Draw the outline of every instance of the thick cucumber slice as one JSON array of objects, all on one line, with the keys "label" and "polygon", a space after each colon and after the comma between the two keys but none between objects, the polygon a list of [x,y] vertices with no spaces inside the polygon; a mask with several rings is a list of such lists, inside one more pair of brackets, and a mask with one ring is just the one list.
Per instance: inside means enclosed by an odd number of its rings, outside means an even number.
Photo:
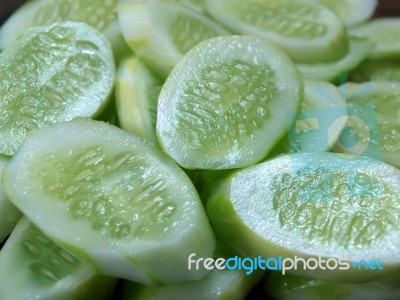
[{"label": "thick cucumber slice", "polygon": [[33,223],[49,237],[81,259],[91,264],[102,274],[148,284],[171,283],[179,281],[198,279],[206,274],[206,270],[187,270],[187,257],[194,252],[203,257],[211,257],[214,250],[214,236],[198,196],[191,182],[180,168],[166,155],[155,146],[145,143],[139,138],[106,123],[83,119],[77,119],[48,127],[32,132],[17,154],[12,159],[4,171],[3,184],[9,199],[27,215]]},{"label": "thick cucumber slice", "polygon": [[349,41],[350,41],[350,48],[348,54],[342,58],[336,61],[327,63],[307,64],[296,64],[296,66],[304,78],[315,80],[319,80],[332,81],[336,80],[338,76],[342,73],[346,73],[350,71],[360,64],[370,53],[374,46],[369,40],[362,38],[356,38],[352,37]]},{"label": "thick cucumber slice", "polygon": [[288,135],[275,150],[270,157],[285,153],[310,152],[321,152],[330,151],[339,137],[342,130],[346,124],[347,118],[347,108],[345,99],[340,90],[332,84],[327,82],[304,80],[304,99],[296,116],[295,120],[288,130]]},{"label": "thick cucumber slice", "polygon": [[176,3],[160,0],[149,0],[145,1],[137,1],[129,3],[121,3],[118,10],[120,25],[123,34],[128,44],[139,58],[150,67],[157,74],[162,78],[166,78],[172,69],[185,53],[202,41],[206,40],[212,37],[229,34],[225,29],[215,22],[209,19],[202,14],[184,6]]},{"label": "thick cucumber slice", "polygon": [[279,140],[284,133],[289,116],[294,117],[294,113],[303,96],[302,82],[292,63],[284,53],[263,40],[244,36],[231,36],[211,39],[200,44],[184,57],[175,68],[162,88],[159,99],[157,122],[157,132],[160,143],[164,150],[182,166],[188,169],[227,169],[238,168],[253,164],[263,159]]},{"label": "thick cucumber slice", "polygon": [[[222,270],[215,269],[200,280],[185,282],[173,285],[165,286],[155,288],[126,282],[123,300],[185,300],[194,298],[197,300],[241,300],[245,298],[248,293],[264,275],[264,272],[254,271],[250,274],[246,274],[246,270],[230,270],[226,268]],[[213,259],[223,258],[226,259],[237,255],[224,245],[217,244],[216,252]]]},{"label": "thick cucumber slice", "polygon": [[395,61],[376,61],[372,60],[364,62],[352,72],[350,77],[352,81],[361,83],[371,81],[393,81],[400,82],[400,63]]},{"label": "thick cucumber slice", "polygon": [[0,109],[2,113],[0,117],[0,154],[7,155],[13,155],[31,129],[71,119],[77,116],[94,116],[104,108],[112,88],[115,74],[112,53],[108,42],[98,31],[83,23],[66,22],[32,28],[24,33],[18,40],[0,54],[0,66],[2,70],[0,77]]},{"label": "thick cucumber slice", "polygon": [[308,63],[337,60],[346,54],[348,50],[348,43],[346,29],[343,23],[338,16],[325,6],[318,3],[305,0],[249,0],[245,1],[239,0],[206,0],[206,9],[209,14],[228,28],[237,33],[256,36],[267,40],[283,49],[294,61]]},{"label": "thick cucumber slice", "polygon": [[351,36],[356,36],[360,37],[367,38],[375,44],[375,48],[370,53],[369,57],[374,59],[379,58],[400,58],[400,18],[379,18],[381,19],[376,19],[363,25],[357,27],[351,30],[350,33]]},{"label": "thick cucumber slice", "polygon": [[[9,201],[8,201],[0,184],[0,242],[7,236],[11,233],[18,221],[22,215],[20,211]],[[4,157],[0,157],[0,179],[2,176],[2,172],[8,160]]]},{"label": "thick cucumber slice", "polygon": [[129,49],[128,48],[120,32],[117,19],[117,11],[118,0],[107,0],[100,2],[96,0],[31,0],[17,10],[6,22],[0,29],[0,48],[5,49],[11,45],[17,38],[30,28],[41,25],[47,25],[55,22],[68,21],[82,22],[92,26],[103,33],[111,43],[116,59]]},{"label": "thick cucumber slice", "polygon": [[[318,0],[329,7],[336,12],[339,16],[345,23],[349,27],[351,27],[364,22],[368,20],[373,14],[379,1],[375,0]],[[313,0],[311,1],[317,1]]]},{"label": "thick cucumber slice", "polygon": [[400,131],[399,126],[400,106],[400,83],[392,82],[377,81],[360,84],[349,83],[341,87],[344,93],[350,109],[356,108],[372,110],[374,119],[356,118],[350,117],[347,125],[348,131],[342,135],[335,146],[335,151],[353,154],[371,156],[382,160],[397,167],[400,167]]},{"label": "thick cucumber slice", "polygon": [[268,296],[273,299],[280,300],[352,300],[356,299],[371,300],[394,300],[400,298],[400,289],[396,288],[389,288],[372,283],[350,284],[325,281],[317,279],[309,278],[287,274],[283,275],[278,272],[271,272],[266,276],[265,285],[265,290]]},{"label": "thick cucumber slice", "polygon": [[134,134],[144,139],[157,143],[156,130],[157,107],[159,94],[162,86],[162,82],[152,74],[144,64],[137,57],[131,57],[123,60],[120,65],[117,75],[116,88],[116,100],[117,110],[121,128]]},{"label": "thick cucumber slice", "polygon": [[[245,257],[256,257],[260,255],[265,259],[272,257],[278,260],[279,256],[293,259],[297,256],[306,260],[314,259],[309,265],[314,267],[305,270],[300,262],[297,270],[286,268],[286,273],[302,274],[306,276],[340,281],[359,282],[387,276],[399,277],[395,275],[400,269],[400,259],[398,252],[400,245],[400,223],[397,217],[400,213],[400,171],[393,167],[371,158],[340,155],[329,153],[305,153],[286,155],[238,172],[216,190],[207,203],[207,211],[214,229],[220,238]],[[352,265],[362,260],[370,261],[379,259],[384,265],[384,270],[359,270]],[[332,263],[334,270],[328,270],[325,264],[321,261],[321,267],[317,267],[320,257],[326,261],[330,258],[341,259],[348,262],[348,270],[341,270]]]},{"label": "thick cucumber slice", "polygon": [[93,268],[86,264],[80,261],[70,253],[61,248],[52,242],[27,219],[23,217],[9,238],[0,253],[0,299],[20,300],[25,299],[57,299],[61,300],[74,299],[108,299],[116,283],[116,279],[97,275]]}]

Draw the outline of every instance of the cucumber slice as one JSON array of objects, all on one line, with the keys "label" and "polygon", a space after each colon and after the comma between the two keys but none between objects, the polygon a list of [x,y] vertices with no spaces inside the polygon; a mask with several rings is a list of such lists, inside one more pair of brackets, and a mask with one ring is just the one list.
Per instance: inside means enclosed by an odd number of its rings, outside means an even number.
[{"label": "cucumber slice", "polygon": [[[311,277],[348,282],[361,282],[387,276],[397,277],[400,267],[400,258],[397,253],[400,246],[400,223],[397,217],[400,213],[400,171],[393,167],[372,158],[340,155],[329,153],[303,153],[282,156],[261,164],[239,171],[216,190],[207,203],[207,211],[216,234],[225,242],[245,257],[277,258],[281,256],[287,258],[297,257],[317,260],[316,268],[305,270],[300,262],[297,269],[286,270],[286,272]],[[349,270],[338,270],[338,261],[335,270],[327,270],[326,265],[322,265],[325,269],[318,267],[319,257],[326,260],[330,258],[342,259],[349,262]],[[379,258],[384,264],[384,270],[359,270],[351,265],[362,260],[371,261]],[[316,263],[309,263],[314,267]]]},{"label": "cucumber slice", "polygon": [[374,61],[373,60],[364,62],[357,68],[352,72],[350,77],[352,81],[361,83],[371,81],[393,81],[400,82],[400,62],[392,61]]},{"label": "cucumber slice", "polygon": [[332,81],[336,80],[338,76],[342,73],[346,73],[350,71],[360,64],[370,53],[374,46],[371,42],[366,39],[362,38],[355,38],[353,37],[349,39],[350,43],[350,48],[348,54],[342,58],[334,62],[325,63],[309,64],[296,64],[296,66],[304,78],[315,80],[319,80]]},{"label": "cucumber slice", "polygon": [[400,83],[391,82],[377,81],[360,84],[348,83],[342,87],[350,110],[354,107],[362,109],[364,107],[369,108],[374,110],[374,120],[362,118],[350,118],[346,127],[351,130],[350,134],[343,134],[335,146],[335,151],[361,155],[371,156],[382,160],[396,167],[400,167],[400,146],[399,141],[400,137],[399,122],[400,111],[399,107],[400,103]]},{"label": "cucumber slice", "polygon": [[265,290],[267,295],[273,299],[280,300],[352,300],[356,299],[371,300],[392,300],[400,298],[400,289],[396,288],[389,288],[377,285],[373,283],[350,284],[324,281],[322,280],[291,275],[289,274],[283,275],[278,272],[270,272],[267,276],[265,282]]},{"label": "cucumber slice", "polygon": [[250,35],[265,39],[280,47],[296,62],[311,63],[336,60],[344,56],[348,50],[348,44],[346,28],[343,23],[336,14],[326,7],[318,3],[305,0],[271,0],[267,1],[257,0],[206,0],[206,9],[208,13],[222,24],[236,33]]},{"label": "cucumber slice", "polygon": [[274,151],[270,157],[285,153],[310,152],[321,152],[330,151],[339,137],[342,130],[345,126],[347,121],[347,107],[344,97],[339,89],[331,83],[320,81],[305,80],[304,85],[305,89],[304,100],[301,104],[300,109],[296,116],[295,120],[288,130],[288,135]]},{"label": "cucumber slice", "polygon": [[207,270],[187,270],[187,259],[190,253],[196,253],[203,257],[211,257],[214,250],[214,236],[198,196],[191,182],[180,168],[166,155],[155,146],[144,143],[141,139],[105,123],[81,118],[62,123],[34,131],[28,137],[18,153],[14,156],[4,171],[3,181],[5,190],[10,200],[41,230],[50,238],[84,261],[91,264],[102,274],[126,279],[146,284],[163,284],[198,279],[206,274]]},{"label": "cucumber slice", "polygon": [[[196,300],[241,300],[245,298],[248,293],[253,287],[263,276],[264,272],[256,271],[246,276],[246,270],[232,270],[226,269],[220,270],[214,269],[206,276],[199,280],[154,288],[142,285],[135,284],[131,282],[126,282],[125,286],[123,300],[168,300],[172,299],[177,300],[183,300],[192,299],[194,295]],[[216,252],[213,259],[234,257],[236,254],[224,245],[217,244]]]},{"label": "cucumber slice", "polygon": [[31,129],[71,119],[77,116],[95,116],[106,106],[108,96],[111,92],[115,75],[113,57],[108,41],[96,30],[83,23],[66,22],[32,28],[24,33],[15,43],[0,54],[0,66],[2,70],[0,77],[0,109],[2,113],[0,117],[0,154],[7,155],[13,155]]},{"label": "cucumber slice", "polygon": [[375,44],[375,48],[370,52],[369,58],[377,59],[378,58],[400,58],[400,18],[379,18],[381,19],[376,19],[363,25],[354,28],[348,33],[352,36],[367,38]]},{"label": "cucumber slice", "polygon": [[123,60],[120,65],[117,75],[116,88],[116,100],[117,110],[120,122],[121,128],[134,134],[146,140],[157,143],[156,130],[156,122],[158,97],[162,86],[162,82],[154,76],[142,62],[137,57],[130,57]]},{"label": "cucumber slice", "polygon": [[51,24],[55,22],[68,21],[82,22],[92,26],[103,33],[111,43],[116,58],[120,57],[128,48],[120,32],[117,19],[117,11],[118,0],[108,0],[100,2],[95,0],[32,0],[21,6],[0,28],[0,49],[6,49],[21,35],[27,30],[32,27]]},{"label": "cucumber slice", "polygon": [[[0,243],[11,233],[18,221],[22,215],[20,211],[9,201],[8,201],[0,184]],[[8,159],[0,156],[0,178],[2,177],[2,173],[3,169],[7,163]]]},{"label": "cucumber slice", "polygon": [[9,238],[0,253],[0,299],[60,299],[108,299],[112,292],[116,283],[117,279],[97,275],[93,268],[86,264],[80,261],[70,253],[61,248],[52,242],[27,219],[23,217]]},{"label": "cucumber slice", "polygon": [[185,53],[195,46],[200,42],[213,37],[230,34],[225,29],[215,22],[206,17],[202,14],[184,6],[171,2],[159,0],[149,0],[145,1],[137,1],[129,3],[121,3],[118,9],[119,18],[121,30],[128,44],[139,58],[145,63],[157,74],[162,78],[166,78],[172,69]]},{"label": "cucumber slice", "polygon": [[253,164],[263,159],[279,140],[285,132],[287,116],[293,115],[303,96],[303,85],[292,63],[283,52],[261,39],[243,36],[217,37],[203,42],[191,51],[177,65],[162,88],[159,98],[157,121],[157,132],[161,147],[175,160],[186,169],[209,169],[214,170],[239,168]]},{"label": "cucumber slice", "polygon": [[204,5],[205,0],[177,0],[177,2],[181,3],[181,4],[189,6],[191,8],[196,10],[200,12],[204,12]]},{"label": "cucumber slice", "polygon": [[377,6],[378,2],[377,0],[318,0],[330,8],[335,11],[348,27],[351,27],[357,25],[366,21],[372,16]]}]

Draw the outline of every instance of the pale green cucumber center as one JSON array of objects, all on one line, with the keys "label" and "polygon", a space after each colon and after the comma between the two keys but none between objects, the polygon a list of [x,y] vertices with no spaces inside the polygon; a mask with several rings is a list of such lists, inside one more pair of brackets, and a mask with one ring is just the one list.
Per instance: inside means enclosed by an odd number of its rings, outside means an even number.
[{"label": "pale green cucumber center", "polygon": [[73,256],[55,244],[51,241],[33,225],[30,225],[27,229],[25,233],[21,244],[22,250],[29,258],[28,262],[28,266],[32,280],[45,284],[51,285],[65,278],[70,274],[73,273],[83,264]]},{"label": "pale green cucumber center", "polygon": [[[44,193],[59,204],[64,210],[68,212],[72,219],[87,221],[93,230],[107,235],[113,239],[119,239],[137,237],[145,239],[163,232],[173,221],[173,216],[176,210],[176,204],[172,194],[167,189],[167,184],[164,179],[168,176],[159,170],[155,170],[151,163],[147,161],[139,155],[135,155],[131,152],[121,152],[117,154],[112,154],[101,145],[96,145],[73,151],[68,154],[46,155],[36,161],[33,165],[41,165],[42,172],[40,178]],[[35,177],[35,172],[32,166],[32,173]],[[37,177],[31,179],[38,181]]]},{"label": "pale green cucumber center", "polygon": [[107,28],[109,24],[117,20],[116,8],[119,1],[117,0],[103,0],[100,6],[98,0],[58,0],[54,1],[49,1],[39,10],[37,12],[33,20],[33,24],[38,25],[50,24],[53,23],[66,20],[84,22],[96,28],[101,31]]},{"label": "pale green cucumber center", "polygon": [[183,100],[178,103],[178,110],[183,113],[177,115],[177,120],[186,130],[185,136],[190,139],[189,143],[196,146],[206,145],[218,153],[222,145],[232,147],[241,139],[249,136],[255,131],[263,128],[271,113],[269,107],[272,101],[279,97],[279,92],[275,82],[275,75],[272,69],[266,64],[256,65],[250,62],[236,59],[231,61],[212,65],[204,68],[199,72],[198,80],[187,82],[181,95]]},{"label": "pale green cucumber center", "polygon": [[228,6],[228,1],[226,1],[226,8],[230,13],[234,15],[236,19],[260,29],[262,31],[273,32],[285,37],[291,38],[310,39],[314,39],[323,36],[327,33],[327,29],[325,25],[316,21],[319,14],[319,9],[315,6],[304,3],[297,3],[294,1],[271,1],[273,2],[255,0],[245,1],[240,3],[239,7]]},{"label": "pale green cucumber center", "polygon": [[352,173],[341,171],[332,172],[329,168],[322,167],[317,169],[307,168],[296,171],[292,174],[286,173],[275,177],[275,182],[273,200],[273,208],[279,219],[282,229],[298,234],[311,241],[327,245],[336,244],[344,248],[358,248],[367,247],[379,242],[387,233],[400,229],[400,205],[397,194],[387,185],[365,173],[359,171]]},{"label": "pale green cucumber center", "polygon": [[186,53],[200,42],[219,35],[221,34],[203,20],[195,18],[189,15],[181,13],[177,13],[173,18],[169,24],[169,31],[172,35],[172,40],[174,45],[180,53]]}]

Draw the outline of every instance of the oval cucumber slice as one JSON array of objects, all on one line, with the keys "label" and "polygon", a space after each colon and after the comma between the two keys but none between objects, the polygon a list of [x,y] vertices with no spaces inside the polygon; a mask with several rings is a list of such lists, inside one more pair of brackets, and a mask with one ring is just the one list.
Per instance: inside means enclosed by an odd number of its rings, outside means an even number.
[{"label": "oval cucumber slice", "polygon": [[375,48],[371,52],[368,57],[373,59],[382,58],[400,58],[400,18],[380,18],[371,21],[367,23],[354,28],[349,31],[349,35],[366,38],[375,44]]},{"label": "oval cucumber slice", "polygon": [[400,82],[400,63],[396,61],[387,61],[372,60],[364,62],[352,72],[350,77],[352,81],[360,83],[364,82],[373,81],[393,81]]},{"label": "oval cucumber slice", "polygon": [[206,0],[206,10],[210,15],[235,33],[255,36],[261,38],[265,39],[280,47],[296,62],[311,63],[336,60],[344,56],[348,50],[348,45],[346,29],[343,23],[338,16],[325,6],[318,3],[305,0],[272,0],[268,1],[256,0],[250,0],[246,1],[238,0]]},{"label": "oval cucumber slice", "polygon": [[93,268],[86,264],[80,261],[70,253],[56,245],[50,240],[39,230],[25,218],[22,218],[9,238],[0,253],[0,299],[41,299],[46,300],[57,299],[61,300],[74,299],[108,299],[112,292],[116,283],[117,279],[97,275]]},{"label": "oval cucumber slice", "polygon": [[[400,171],[393,167],[371,158],[340,155],[329,153],[301,153],[281,156],[264,163],[239,171],[217,189],[207,202],[207,211],[216,234],[225,242],[245,257],[256,257],[260,255],[265,259],[272,257],[314,259],[318,261],[320,257],[326,260],[330,258],[343,259],[349,263],[347,270],[327,270],[326,266],[305,270],[302,266],[285,272],[324,279],[352,282],[360,282],[387,276],[396,276],[400,268],[400,259],[397,253],[400,246],[400,223],[397,217],[400,212]],[[359,270],[350,265],[363,260],[378,260],[384,262],[384,270]]]},{"label": "oval cucumber slice", "polygon": [[337,13],[347,26],[350,27],[357,25],[366,21],[372,16],[377,6],[378,2],[377,0],[317,0],[319,1],[327,6]]},{"label": "oval cucumber slice", "polygon": [[[0,242],[11,233],[18,221],[22,215],[20,211],[7,199],[4,193],[2,186],[0,184]],[[7,163],[8,159],[0,156],[0,178],[2,177],[2,173],[3,169]]]},{"label": "oval cucumber slice", "polygon": [[94,0],[32,0],[23,5],[4,23],[0,29],[0,49],[7,49],[15,40],[27,30],[32,27],[43,25],[48,25],[56,22],[69,21],[82,22],[94,27],[105,35],[111,44],[116,58],[120,57],[124,53],[129,49],[120,32],[117,19],[117,11],[118,0],[106,0],[101,2]]},{"label": "oval cucumber slice", "polygon": [[113,57],[108,41],[96,30],[83,23],[65,22],[33,28],[24,33],[15,43],[0,54],[0,66],[2,70],[0,77],[0,109],[2,113],[0,117],[0,154],[13,156],[29,131],[36,128],[71,119],[77,116],[89,117],[98,114],[105,107],[108,97],[111,92],[115,75]]},{"label": "oval cucumber slice", "polygon": [[295,120],[289,128],[288,134],[270,156],[271,157],[285,153],[310,152],[321,152],[330,151],[335,144],[339,136],[347,121],[347,106],[344,97],[339,89],[331,83],[320,81],[304,80],[304,99],[301,104],[299,112],[295,114]]},{"label": "oval cucumber slice", "polygon": [[[400,167],[400,146],[399,142],[400,138],[399,122],[400,108],[400,83],[379,81],[372,81],[367,83],[359,84],[350,83],[341,87],[345,95],[350,110],[361,110],[360,116],[351,117],[346,125],[347,131],[343,133],[335,146],[335,151],[368,156],[380,159],[396,167]],[[363,117],[362,110],[371,111],[370,118]]]},{"label": "oval cucumber slice", "polygon": [[5,190],[10,200],[41,230],[54,241],[84,261],[91,264],[102,274],[147,284],[163,284],[198,279],[206,274],[207,270],[187,270],[187,257],[194,252],[203,257],[212,257],[215,245],[214,236],[195,188],[182,170],[166,155],[155,146],[144,142],[139,138],[113,126],[101,122],[79,118],[73,120],[37,130],[28,137],[18,153],[14,156],[4,171],[3,181]]},{"label": "oval cucumber slice", "polygon": [[157,143],[156,130],[157,107],[159,94],[163,83],[154,75],[148,69],[138,58],[133,56],[123,60],[120,64],[117,75],[116,88],[116,100],[117,110],[121,128],[151,142]]},{"label": "oval cucumber slice", "polygon": [[251,165],[263,159],[279,140],[284,133],[288,116],[293,115],[303,96],[303,85],[291,61],[282,51],[274,47],[268,42],[257,38],[242,36],[231,36],[211,39],[200,44],[191,51],[178,63],[162,88],[159,98],[157,121],[157,132],[161,147],[175,160],[186,169],[232,169]]},{"label": "oval cucumber slice", "polygon": [[392,300],[400,298],[400,289],[383,287],[374,283],[367,283],[353,284],[333,282],[326,281],[287,274],[283,275],[278,272],[269,272],[266,278],[264,287],[267,295],[273,299],[280,300],[352,300],[356,299],[373,300]]},{"label": "oval cucumber slice", "polygon": [[296,64],[296,66],[304,78],[314,80],[337,81],[338,76],[343,73],[346,73],[350,71],[360,64],[369,55],[372,50],[374,46],[370,41],[364,38],[356,38],[352,37],[349,39],[350,47],[348,54],[336,61],[327,63],[305,64]]},{"label": "oval cucumber slice", "polygon": [[228,31],[218,24],[200,13],[177,3],[159,0],[148,0],[120,4],[118,10],[120,26],[123,34],[128,44],[137,56],[157,74],[162,78],[165,79],[172,69],[185,53],[202,41],[221,35],[229,35]]}]

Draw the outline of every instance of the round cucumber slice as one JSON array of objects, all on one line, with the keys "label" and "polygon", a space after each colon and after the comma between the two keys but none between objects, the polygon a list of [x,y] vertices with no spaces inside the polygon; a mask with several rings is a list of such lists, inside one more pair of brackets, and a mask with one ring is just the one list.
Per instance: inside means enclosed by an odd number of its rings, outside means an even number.
[{"label": "round cucumber slice", "polygon": [[374,59],[379,58],[400,58],[400,18],[380,18],[354,28],[348,33],[352,36],[355,36],[367,38],[375,44],[375,48],[370,53],[369,57]]},{"label": "round cucumber slice", "polygon": [[82,260],[91,264],[102,274],[122,278],[147,284],[158,284],[197,279],[205,275],[207,270],[187,270],[187,257],[192,253],[197,253],[202,257],[212,257],[215,245],[214,236],[195,188],[182,170],[166,155],[155,146],[144,142],[140,138],[105,123],[81,118],[40,129],[31,133],[24,144],[5,169],[3,178],[4,188],[10,200],[41,230],[53,240]]},{"label": "round cucumber slice", "polygon": [[229,169],[238,168],[253,164],[263,159],[279,140],[284,133],[287,121],[294,113],[303,96],[303,85],[291,61],[282,51],[274,47],[268,42],[257,38],[242,36],[231,36],[211,39],[200,44],[191,51],[178,63],[162,88],[159,98],[157,121],[157,132],[161,146],[174,160],[187,169]]},{"label": "round cucumber slice", "polygon": [[98,114],[106,105],[108,97],[112,89],[115,74],[112,53],[108,42],[98,31],[83,23],[66,22],[32,28],[24,33],[18,40],[0,54],[0,66],[2,70],[0,77],[0,109],[2,113],[0,117],[0,154],[7,155],[13,155],[31,129],[71,119],[77,116],[89,117]]},{"label": "round cucumber slice", "polygon": [[336,81],[340,74],[349,72],[361,63],[371,52],[374,46],[370,41],[364,38],[356,38],[352,37],[349,39],[350,43],[350,48],[348,54],[336,61],[327,63],[305,64],[296,64],[296,66],[304,78],[315,80]]},{"label": "round cucumber slice", "polygon": [[117,279],[109,277],[100,276],[96,274],[95,270],[88,265],[80,261],[70,253],[61,248],[55,244],[25,218],[22,218],[9,238],[0,253],[0,299],[58,299],[62,300],[75,299],[108,299],[116,283]]},{"label": "round cucumber slice", "polygon": [[[1,185],[0,186],[0,242],[11,233],[18,221],[22,215],[20,211],[7,199],[5,195]],[[0,156],[0,178],[2,177],[2,173],[3,169],[7,163],[8,159],[4,157]]]},{"label": "round cucumber slice", "polygon": [[116,100],[117,110],[121,128],[134,134],[146,140],[157,143],[156,130],[157,107],[159,94],[163,83],[154,75],[147,68],[137,57],[130,57],[123,60],[120,64],[117,75],[116,88]]},{"label": "round cucumber slice", "polygon": [[355,26],[368,20],[373,14],[379,1],[375,0],[319,0],[319,1],[335,11],[338,15],[345,23],[349,27]]},{"label": "round cucumber slice", "polygon": [[361,83],[371,81],[393,81],[400,82],[400,62],[392,61],[382,61],[370,60],[363,63],[352,72],[350,77],[352,81]]},{"label": "round cucumber slice", "polygon": [[331,83],[319,81],[304,80],[304,99],[301,104],[299,111],[296,115],[295,120],[288,130],[288,135],[274,151],[270,157],[285,153],[310,152],[321,152],[330,151],[333,147],[338,139],[342,130],[345,126],[347,121],[347,106],[344,97],[339,89]]},{"label": "round cucumber slice", "polygon": [[221,35],[229,35],[228,31],[218,24],[200,13],[177,3],[160,0],[148,0],[146,1],[138,1],[126,3],[121,3],[118,9],[119,19],[121,30],[128,44],[137,56],[162,78],[166,78],[172,69],[185,53],[202,41]]},{"label": "round cucumber slice", "polygon": [[371,156],[382,160],[397,167],[400,167],[400,146],[399,141],[400,137],[399,122],[400,111],[399,107],[400,103],[400,83],[395,82],[374,81],[361,84],[350,83],[341,87],[343,91],[350,110],[354,108],[359,109],[372,110],[372,119],[356,117],[350,117],[346,126],[349,130],[342,135],[335,146],[335,151],[353,154]]},{"label": "round cucumber slice", "polygon": [[[214,229],[221,239],[245,257],[255,257],[260,256],[266,259],[272,257],[315,259],[310,269],[305,270],[300,262],[297,270],[287,268],[285,272],[324,279],[353,282],[360,282],[387,276],[396,276],[400,269],[400,259],[398,255],[400,244],[400,223],[398,217],[400,210],[400,170],[374,159],[363,157],[340,155],[329,153],[301,153],[281,156],[264,163],[239,171],[217,189],[207,202],[207,211]],[[348,270],[338,270],[338,261],[335,269],[329,271],[324,263],[321,267],[314,263],[320,257],[326,261],[330,258],[341,259],[348,262]],[[351,265],[363,260],[369,261],[379,259],[384,265],[384,270],[359,270]]]},{"label": "round cucumber slice", "polygon": [[305,0],[272,0],[268,1],[252,0],[243,1],[241,0],[206,0],[206,10],[210,15],[228,28],[239,34],[251,35],[265,39],[280,47],[296,62],[312,63],[319,62],[337,60],[344,56],[348,50],[348,44],[346,28],[338,16],[325,6],[318,3]]},{"label": "round cucumber slice", "polygon": [[118,0],[107,0],[100,2],[96,0],[32,0],[22,6],[4,23],[0,29],[0,48],[5,49],[11,45],[15,40],[27,30],[32,27],[43,25],[48,25],[56,22],[67,21],[83,22],[95,28],[103,33],[111,43],[116,59],[126,52],[128,48],[120,32],[117,19],[117,11]]}]

